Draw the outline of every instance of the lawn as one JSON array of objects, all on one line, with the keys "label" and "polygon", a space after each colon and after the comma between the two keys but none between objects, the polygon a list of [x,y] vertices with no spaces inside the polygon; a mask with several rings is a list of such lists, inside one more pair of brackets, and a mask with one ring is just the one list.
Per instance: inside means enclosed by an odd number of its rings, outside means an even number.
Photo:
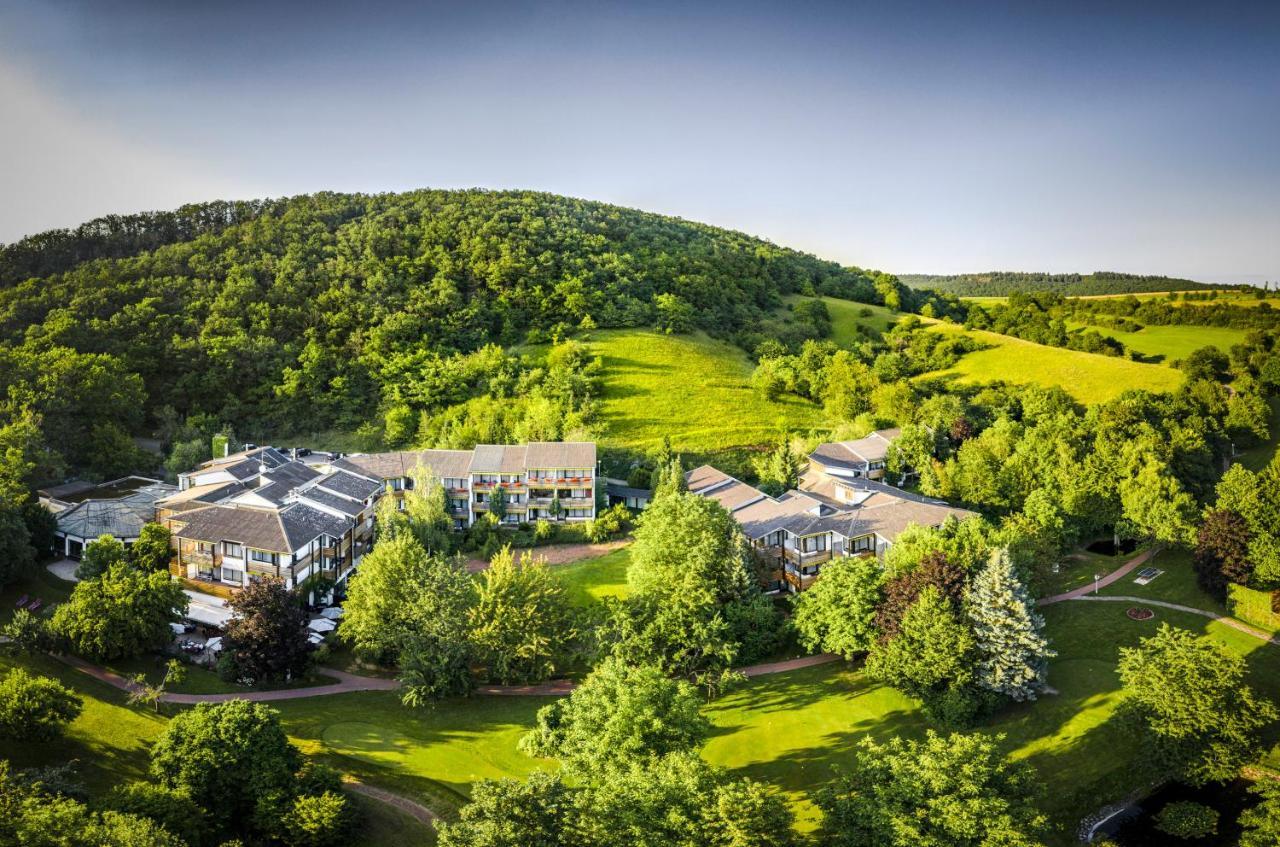
[{"label": "lawn", "polygon": [[1101,596],[1132,596],[1179,604],[1223,615],[1229,614],[1228,608],[1200,589],[1197,583],[1189,551],[1178,549],[1167,549],[1160,552],[1146,563],[1144,567],[1152,567],[1165,571],[1146,585],[1140,585],[1135,582],[1142,567],[1100,591]]},{"label": "lawn", "polygon": [[1165,367],[1043,345],[995,333],[976,330],[967,331],[953,324],[935,323],[932,328],[939,332],[965,332],[990,347],[963,356],[957,364],[948,369],[923,375],[920,379],[948,378],[963,384],[1002,381],[1010,383],[1061,387],[1079,401],[1088,404],[1105,402],[1130,389],[1142,389],[1158,392],[1174,390],[1182,381],[1182,374]]},{"label": "lawn", "polygon": [[[1252,682],[1268,697],[1280,694],[1280,651],[1244,634],[1195,616],[1158,608],[1155,621],[1135,622],[1124,616],[1125,605],[1068,601],[1045,609],[1048,631],[1059,654],[1050,667],[1050,682],[1059,693],[1003,711],[979,729],[1005,735],[1002,744],[1009,754],[1039,769],[1047,789],[1042,803],[1056,825],[1052,844],[1071,844],[1075,825],[1081,816],[1135,788],[1131,760],[1142,755],[1130,733],[1113,719],[1119,686],[1114,670],[1119,647],[1134,645],[1164,621],[1209,634],[1250,662]],[[424,710],[406,710],[393,692],[365,692],[275,703],[290,735],[304,750],[368,782],[412,796],[451,817],[478,779],[522,776],[554,764],[522,755],[516,745],[549,697],[477,697],[446,702]],[[774,784],[793,802],[803,828],[812,828],[817,818],[811,791],[825,782],[860,737],[920,736],[926,728],[915,701],[866,679],[855,669],[839,663],[754,679],[706,707],[715,730],[703,753],[709,761]],[[64,680],[85,696],[85,710],[64,739],[53,744],[6,745],[6,755],[20,767],[76,758],[83,763],[82,775],[96,792],[120,780],[145,776],[148,745],[163,726],[164,718],[123,705],[121,694],[45,657],[18,657],[0,653],[0,667],[19,663]],[[386,810],[371,820],[360,844],[402,843],[418,825]],[[1171,569],[1149,588],[1186,601],[1186,575]]]},{"label": "lawn", "polygon": [[774,442],[782,429],[806,431],[824,426],[820,408],[796,397],[772,401],[760,398],[748,383],[754,366],[742,351],[731,344],[701,334],[684,336],[637,330],[619,330],[593,333],[590,344],[594,353],[602,357],[604,365],[601,417],[604,424],[603,446],[646,450],[659,446],[664,436],[669,436],[674,447],[681,451],[710,452]]},{"label": "lawn", "polygon": [[1234,345],[1243,342],[1247,330],[1227,327],[1181,325],[1149,325],[1136,332],[1128,332],[1071,321],[1067,323],[1070,329],[1087,328],[1120,341],[1127,347],[1149,357],[1157,358],[1166,365],[1185,358],[1196,350],[1208,346],[1213,346],[1225,353]]},{"label": "lawn", "polygon": [[629,548],[623,547],[602,556],[566,564],[553,566],[553,571],[561,578],[574,605],[579,607],[589,605],[607,597],[622,598],[627,595],[627,572],[630,562]]}]

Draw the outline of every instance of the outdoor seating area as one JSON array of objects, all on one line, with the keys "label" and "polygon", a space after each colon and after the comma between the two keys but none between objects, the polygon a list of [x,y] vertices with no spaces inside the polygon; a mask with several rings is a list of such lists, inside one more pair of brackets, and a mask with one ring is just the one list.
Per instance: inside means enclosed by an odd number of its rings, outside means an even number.
[{"label": "outdoor seating area", "polygon": [[38,612],[44,605],[44,599],[37,597],[33,598],[24,593],[15,603],[15,609],[20,610],[24,609],[29,612],[34,613]]}]

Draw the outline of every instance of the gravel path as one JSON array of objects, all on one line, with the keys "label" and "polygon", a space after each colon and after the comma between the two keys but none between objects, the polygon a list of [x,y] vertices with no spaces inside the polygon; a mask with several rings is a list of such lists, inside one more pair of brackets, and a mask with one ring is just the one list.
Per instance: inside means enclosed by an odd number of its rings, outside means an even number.
[{"label": "gravel path", "polygon": [[344,787],[353,793],[361,795],[397,808],[422,823],[432,825],[439,819],[439,815],[420,803],[410,798],[373,786],[368,785],[354,780],[344,781]]},{"label": "gravel path", "polygon": [[1139,605],[1165,608],[1205,617],[1272,644],[1280,646],[1280,638],[1236,619],[1205,610],[1169,602],[1133,596],[1082,596],[1071,599],[1093,602],[1125,602]]}]

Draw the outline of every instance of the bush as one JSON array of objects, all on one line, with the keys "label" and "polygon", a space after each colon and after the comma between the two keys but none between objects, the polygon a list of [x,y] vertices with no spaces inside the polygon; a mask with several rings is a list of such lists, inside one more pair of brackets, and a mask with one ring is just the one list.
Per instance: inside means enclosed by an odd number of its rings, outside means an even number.
[{"label": "bush", "polygon": [[146,782],[135,782],[115,786],[102,802],[104,809],[148,818],[181,838],[190,847],[199,847],[207,831],[203,809],[185,793]]},{"label": "bush", "polygon": [[556,535],[556,526],[549,521],[544,519],[539,519],[534,525],[534,541],[541,543],[549,543]]},{"label": "bush", "polygon": [[0,738],[21,741],[49,741],[60,735],[65,725],[73,720],[80,714],[82,707],[81,699],[55,679],[34,675],[16,667],[0,683]]},{"label": "bush", "polygon": [[330,790],[318,795],[304,795],[297,797],[283,820],[285,842],[292,847],[335,847],[346,842],[354,825],[353,812],[345,796]]},{"label": "bush", "polygon": [[624,504],[618,504],[600,513],[595,519],[587,524],[585,532],[588,539],[594,543],[600,543],[624,534],[630,528],[632,516],[630,511]]},{"label": "bush", "polygon": [[1219,816],[1219,812],[1203,804],[1190,801],[1185,801],[1167,804],[1156,817],[1156,827],[1166,833],[1179,838],[1188,839],[1201,838],[1216,833]]}]

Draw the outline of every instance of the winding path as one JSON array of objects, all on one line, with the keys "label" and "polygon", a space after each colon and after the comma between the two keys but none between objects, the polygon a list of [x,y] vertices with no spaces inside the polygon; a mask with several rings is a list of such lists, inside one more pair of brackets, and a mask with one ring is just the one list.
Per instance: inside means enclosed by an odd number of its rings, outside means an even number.
[{"label": "winding path", "polygon": [[1068,600],[1083,599],[1097,590],[1108,586],[1118,581],[1134,570],[1147,562],[1164,548],[1158,546],[1149,549],[1139,554],[1116,570],[1104,576],[1098,580],[1068,592],[1039,599],[1036,605],[1045,606]]},{"label": "winding path", "polygon": [[429,808],[410,798],[378,787],[365,784],[349,777],[344,783],[344,787],[353,793],[361,795],[396,808],[413,818],[426,825],[433,825],[441,817]]},{"label": "winding path", "polygon": [[1280,638],[1236,619],[1209,611],[1174,603],[1141,597],[1113,595],[1114,596],[1084,596],[1071,599],[1093,602],[1126,602],[1169,609],[1205,617],[1274,645],[1280,646]]}]

